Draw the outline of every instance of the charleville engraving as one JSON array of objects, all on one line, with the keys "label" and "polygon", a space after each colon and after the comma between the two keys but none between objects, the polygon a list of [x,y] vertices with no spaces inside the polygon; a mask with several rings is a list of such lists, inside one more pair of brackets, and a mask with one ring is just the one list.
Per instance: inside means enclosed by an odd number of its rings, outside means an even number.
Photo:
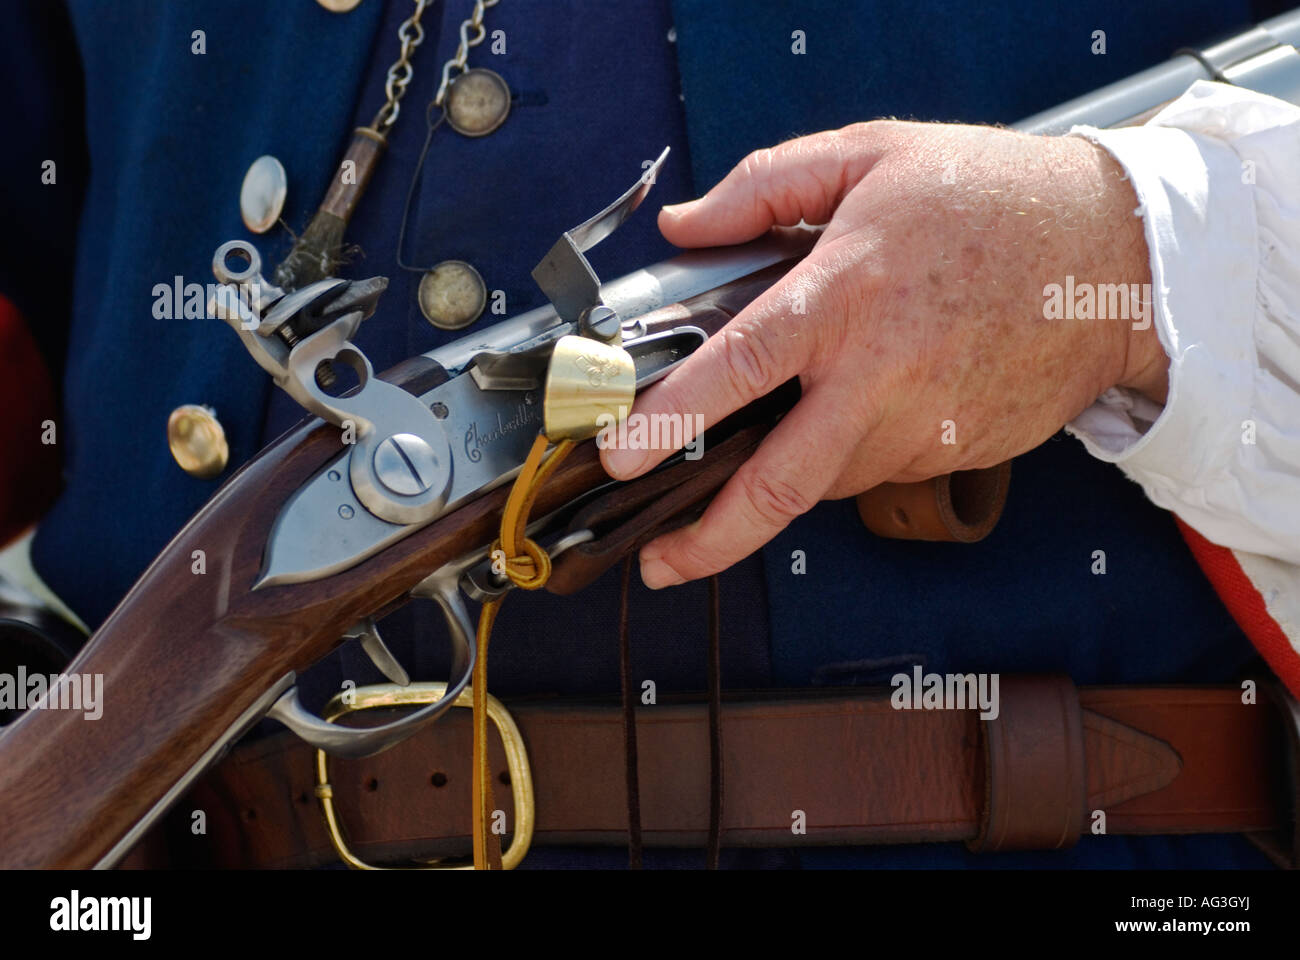
[{"label": "charleville engraving", "polygon": [[540,405],[532,402],[521,402],[515,405],[514,413],[507,417],[498,410],[495,426],[487,429],[482,428],[477,421],[471,423],[464,436],[464,447],[466,455],[470,461],[476,463],[481,460],[483,450],[506,435],[536,424],[540,419]]}]

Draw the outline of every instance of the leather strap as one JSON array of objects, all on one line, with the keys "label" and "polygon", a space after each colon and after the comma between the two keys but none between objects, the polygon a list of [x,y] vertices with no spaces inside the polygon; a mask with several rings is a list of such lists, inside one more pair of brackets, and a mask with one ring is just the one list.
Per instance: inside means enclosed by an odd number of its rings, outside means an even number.
[{"label": "leather strap", "polygon": [[[551,573],[550,556],[525,535],[529,517],[537,495],[548,478],[573,449],[575,443],[569,439],[559,440],[550,454],[546,453],[551,440],[543,433],[539,433],[512,487],[503,511],[499,538],[491,546],[493,559],[502,558],[504,573],[515,586],[528,590],[538,589],[545,584]],[[504,594],[483,601],[477,629],[477,654],[472,676],[473,768],[472,808],[473,812],[473,860],[476,869],[499,870],[503,868],[499,834],[489,828],[494,809],[491,779],[487,753],[487,709],[488,653],[493,624],[504,598]]]},{"label": "leather strap", "polygon": [[624,738],[625,778],[628,820],[628,869],[638,870],[643,867],[639,795],[638,756],[636,734],[635,700],[636,696],[631,664],[630,629],[628,607],[632,558],[629,554],[622,563],[620,594],[619,632],[621,704]]},{"label": "leather strap", "polygon": [[[894,709],[887,689],[723,699],[722,709],[727,795],[721,831],[724,846],[778,846],[964,841],[979,849],[1065,847],[1084,830],[1121,834],[1252,832],[1274,837],[1276,849],[1294,849],[1295,746],[1278,712],[1266,704],[1243,705],[1241,687],[1076,688],[1061,677],[1003,677],[997,719],[981,720],[973,710]],[[313,792],[313,750],[288,733],[238,747],[180,805],[177,853],[192,853],[187,866],[306,867],[335,861]],[[469,852],[471,731],[465,711],[455,711],[402,745],[368,759],[333,761],[330,781],[353,849],[368,860],[419,858]],[[536,800],[535,844],[626,844],[628,837],[622,713],[618,705],[527,700],[509,705],[528,747]],[[642,840],[648,846],[699,846],[707,841],[710,816],[708,707],[699,703],[663,703],[636,709]],[[189,835],[192,810],[207,812],[207,836]],[[494,772],[507,770],[500,742],[493,737],[489,755]],[[497,801],[514,823],[509,791]]]},{"label": "leather strap", "polygon": [[[662,470],[619,486],[583,507],[570,521],[568,532],[589,529],[597,536],[568,550],[557,559],[546,589],[565,596],[583,589],[626,556],[632,555],[648,542],[697,518],[714,494],[752,454],[767,433],[767,426],[755,425],[741,429],[711,449],[702,462],[681,461]],[[974,542],[986,536],[998,522],[1007,497],[1011,461],[986,470],[964,471],[916,483],[879,485],[858,497],[859,511],[867,527],[881,537]]]},{"label": "leather strap", "polygon": [[[982,726],[986,777],[980,833],[969,845],[974,851],[1055,849],[1072,846],[1077,840],[1084,820],[1086,769],[1081,707],[1075,687],[1068,677],[1008,677],[1000,686],[1002,704],[998,718]],[[1154,762],[1147,775],[1152,788],[1171,781],[1178,771],[1175,754],[1153,739],[1148,737]]]},{"label": "leather strap", "polygon": [[1278,866],[1284,868],[1300,868],[1300,705],[1280,681],[1272,680],[1260,685],[1281,720],[1284,753],[1289,761],[1282,772],[1284,795],[1290,798],[1289,817],[1284,822],[1283,829],[1250,833],[1248,838]]},{"label": "leather strap", "polygon": [[555,560],[547,589],[566,596],[587,586],[624,557],[634,553],[655,537],[690,521],[743,462],[751,455],[767,432],[765,427],[757,425],[742,429],[711,449],[706,457],[698,461],[680,461],[667,468],[619,486],[581,509],[571,520],[568,531],[589,529],[597,534],[594,539],[571,548]]}]

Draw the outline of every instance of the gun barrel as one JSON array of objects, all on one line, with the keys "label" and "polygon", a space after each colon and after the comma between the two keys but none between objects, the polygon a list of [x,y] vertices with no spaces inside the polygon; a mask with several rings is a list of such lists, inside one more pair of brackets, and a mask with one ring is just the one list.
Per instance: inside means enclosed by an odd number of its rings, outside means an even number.
[{"label": "gun barrel", "polygon": [[1180,53],[1168,61],[1021,121],[1014,128],[1033,134],[1062,134],[1077,124],[1106,128],[1137,123],[1153,110],[1183,94],[1196,80],[1226,80],[1294,103],[1300,101],[1300,56],[1293,46],[1300,42],[1300,9],[1280,15],[1197,53]]},{"label": "gun barrel", "polygon": [[[806,254],[821,233],[818,229],[801,227],[777,230],[748,243],[731,247],[690,250],[670,259],[605,283],[601,287],[602,300],[625,320],[701,295],[756,273],[768,267]],[[508,350],[565,324],[552,305],[547,304],[425,353],[453,376],[462,372],[473,357],[482,352]]]}]

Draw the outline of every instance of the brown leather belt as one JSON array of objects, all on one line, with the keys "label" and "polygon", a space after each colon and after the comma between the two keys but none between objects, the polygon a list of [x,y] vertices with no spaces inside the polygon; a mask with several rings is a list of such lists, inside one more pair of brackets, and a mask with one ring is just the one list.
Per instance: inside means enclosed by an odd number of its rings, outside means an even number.
[{"label": "brown leather belt", "polygon": [[[963,841],[976,850],[1068,848],[1086,831],[1122,834],[1250,832],[1280,864],[1296,859],[1297,714],[1269,703],[1244,704],[1241,687],[1077,688],[1065,677],[1002,676],[998,718],[982,721],[975,710],[894,709],[887,690],[820,691],[723,700],[724,845],[777,847]],[[402,745],[369,759],[331,761],[333,794],[353,850],[368,861],[419,859],[467,852],[470,832],[470,731],[468,711],[456,711]],[[194,810],[206,812],[207,835],[186,837],[196,865],[242,868],[308,867],[336,861],[315,795],[314,750],[287,733],[241,746],[204,779],[179,807],[186,835]],[[527,745],[536,801],[534,844],[623,844],[628,839],[622,717],[618,705],[524,700],[509,707]],[[665,703],[636,710],[642,839],[647,846],[692,846],[704,843],[710,819],[707,708],[697,703]],[[515,822],[509,789],[496,797],[509,825]],[[496,740],[492,762],[505,780],[505,754]]]}]

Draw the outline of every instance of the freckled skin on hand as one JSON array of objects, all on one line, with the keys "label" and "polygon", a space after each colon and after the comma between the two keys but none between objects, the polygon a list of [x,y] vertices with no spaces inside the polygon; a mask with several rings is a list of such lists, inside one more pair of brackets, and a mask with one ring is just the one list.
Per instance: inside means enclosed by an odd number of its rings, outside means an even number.
[{"label": "freckled skin on hand", "polygon": [[[1032,136],[999,128],[878,121],[807,137],[752,155],[703,199],[663,211],[659,226],[680,247],[741,243],[777,224],[825,224],[823,235],[806,260],[729,324],[745,335],[696,354],[635,404],[641,413],[702,413],[710,424],[755,398],[754,385],[801,377],[802,400],[728,483],[699,522],[655,541],[642,554],[642,578],[655,587],[708,575],[745,557],[816,500],[851,496],[884,481],[915,481],[956,470],[991,466],[1039,445],[1114,385],[1129,386],[1163,403],[1169,364],[1153,328],[1134,332],[1130,319],[1045,319],[1045,287],[1050,284],[1150,284],[1149,258],[1136,198],[1119,165],[1103,149],[1081,138]],[[646,471],[671,451],[629,458],[606,449],[604,464],[617,477]],[[808,303],[803,315],[793,315],[789,305],[796,288]],[[956,443],[941,442],[942,423],[954,421]]]}]

